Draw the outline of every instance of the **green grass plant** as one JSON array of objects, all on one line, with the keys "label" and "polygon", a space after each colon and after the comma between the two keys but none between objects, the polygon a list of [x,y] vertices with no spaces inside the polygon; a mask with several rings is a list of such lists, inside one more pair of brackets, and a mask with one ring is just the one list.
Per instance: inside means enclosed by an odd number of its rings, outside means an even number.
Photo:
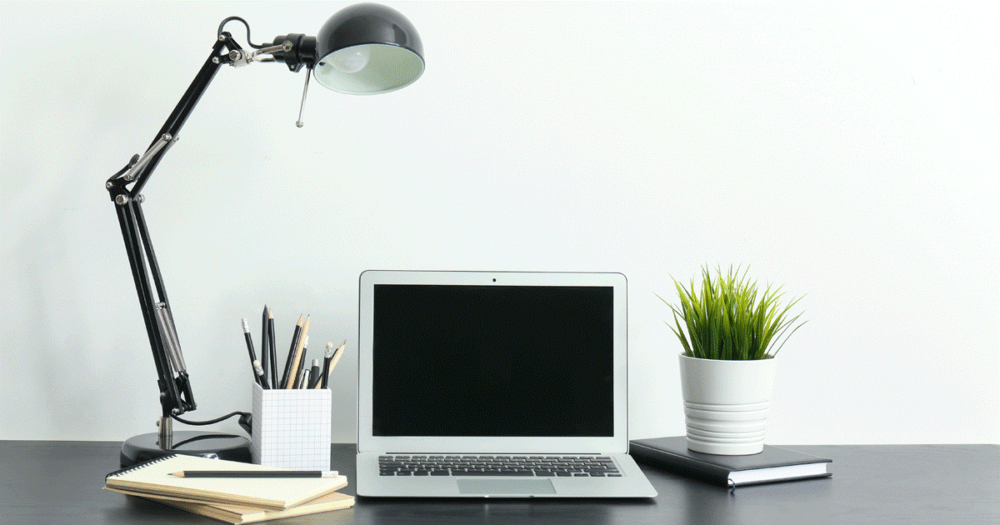
[{"label": "green grass plant", "polygon": [[667,324],[683,344],[685,355],[697,358],[723,360],[755,360],[773,358],[784,345],[788,338],[806,322],[795,325],[802,314],[789,317],[789,311],[802,297],[796,298],[783,306],[781,287],[773,288],[770,284],[760,294],[756,282],[747,278],[748,268],[741,273],[739,268],[730,268],[727,275],[717,266],[714,278],[707,265],[703,267],[700,295],[693,278],[688,288],[674,279],[681,303],[675,306],[657,295],[673,311],[674,325]]}]

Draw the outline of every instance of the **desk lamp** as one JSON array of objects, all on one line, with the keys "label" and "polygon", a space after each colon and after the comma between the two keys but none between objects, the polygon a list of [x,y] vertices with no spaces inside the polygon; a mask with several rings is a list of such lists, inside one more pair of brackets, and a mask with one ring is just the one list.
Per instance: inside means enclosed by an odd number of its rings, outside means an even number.
[{"label": "desk lamp", "polygon": [[[282,62],[293,72],[307,69],[297,126],[302,127],[302,115],[311,72],[319,84],[338,92],[352,94],[373,94],[390,92],[408,85],[420,77],[424,68],[422,43],[414,27],[403,15],[388,7],[376,4],[358,4],[342,9],[327,20],[316,36],[289,34],[276,37],[271,43],[256,45],[250,42],[250,27],[241,17],[229,17],[221,23],[210,55],[149,147],[143,154],[133,156],[125,167],[108,179],[106,187],[115,206],[157,371],[162,413],[158,421],[158,432],[131,437],[123,445],[120,459],[123,467],[169,454],[178,453],[250,462],[250,441],[240,436],[202,432],[172,432],[172,419],[191,424],[210,424],[240,413],[234,413],[212,421],[193,423],[177,417],[197,409],[169,303],[142,210],[143,196],[141,192],[165,152],[176,143],[179,131],[222,65],[240,67],[259,62]],[[246,26],[248,50],[243,49],[223,27],[233,20]],[[250,431],[248,415],[244,413],[240,425]]]}]

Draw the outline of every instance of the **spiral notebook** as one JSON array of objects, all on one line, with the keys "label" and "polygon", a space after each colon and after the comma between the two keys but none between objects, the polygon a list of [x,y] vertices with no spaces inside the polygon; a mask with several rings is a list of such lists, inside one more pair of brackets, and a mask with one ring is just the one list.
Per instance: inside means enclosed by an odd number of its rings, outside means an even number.
[{"label": "spiral notebook", "polygon": [[139,496],[158,497],[167,497],[190,502],[237,504],[272,510],[285,510],[334,491],[346,485],[347,479],[342,476],[327,478],[184,478],[172,476],[173,472],[195,470],[238,470],[242,471],[287,470],[250,464],[183,455],[170,455],[109,474],[106,478],[106,488]]},{"label": "spiral notebook", "polygon": [[300,505],[283,510],[269,510],[256,507],[236,504],[212,503],[197,503],[169,497],[155,496],[124,490],[105,487],[106,489],[128,495],[138,496],[183,510],[236,525],[254,523],[307,515],[344,509],[352,507],[355,502],[355,497],[335,492],[324,495],[308,501]]}]

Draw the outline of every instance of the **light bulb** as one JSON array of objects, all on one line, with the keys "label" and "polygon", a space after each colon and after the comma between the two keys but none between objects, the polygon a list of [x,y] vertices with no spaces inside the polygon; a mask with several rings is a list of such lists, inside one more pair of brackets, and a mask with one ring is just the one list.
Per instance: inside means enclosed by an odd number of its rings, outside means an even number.
[{"label": "light bulb", "polygon": [[337,51],[329,57],[329,61],[340,72],[351,74],[356,73],[366,67],[369,61],[370,55],[370,50],[364,46],[358,46]]}]

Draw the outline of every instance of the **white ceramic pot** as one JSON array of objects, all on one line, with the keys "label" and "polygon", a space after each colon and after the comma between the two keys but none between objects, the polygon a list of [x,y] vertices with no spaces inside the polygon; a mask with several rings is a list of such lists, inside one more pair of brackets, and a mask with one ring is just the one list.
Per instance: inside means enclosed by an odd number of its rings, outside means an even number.
[{"label": "white ceramic pot", "polygon": [[763,449],[767,415],[769,409],[775,374],[775,359],[740,361],[717,360],[693,358],[680,354],[681,380],[687,430],[687,443],[689,450],[716,455],[746,455],[760,453]]}]

